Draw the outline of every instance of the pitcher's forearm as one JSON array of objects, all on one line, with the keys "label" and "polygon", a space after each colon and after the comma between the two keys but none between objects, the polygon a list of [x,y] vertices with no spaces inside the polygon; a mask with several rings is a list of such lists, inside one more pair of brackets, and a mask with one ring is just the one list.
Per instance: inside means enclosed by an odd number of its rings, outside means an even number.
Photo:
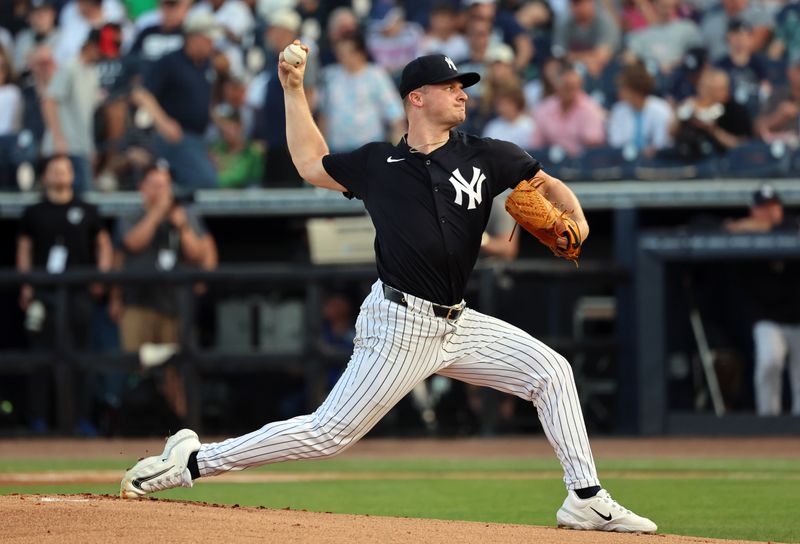
[{"label": "pitcher's forearm", "polygon": [[560,180],[540,170],[533,179],[542,179],[546,181],[537,188],[542,194],[542,195],[562,210],[567,211],[572,219],[576,221],[581,231],[581,237],[585,240],[589,232],[589,226],[579,201],[577,197],[571,189]]},{"label": "pitcher's forearm", "polygon": [[285,90],[286,130],[288,147],[293,161],[299,173],[304,177],[303,173],[308,165],[317,161],[329,153],[328,147],[319,129],[314,121],[303,90],[299,89]]}]

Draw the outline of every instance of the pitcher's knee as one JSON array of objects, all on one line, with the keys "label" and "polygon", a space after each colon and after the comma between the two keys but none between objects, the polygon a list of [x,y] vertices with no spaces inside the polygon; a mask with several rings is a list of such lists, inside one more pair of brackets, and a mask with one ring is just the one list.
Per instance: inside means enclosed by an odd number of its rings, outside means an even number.
[{"label": "pitcher's knee", "polygon": [[317,425],[314,431],[315,438],[313,446],[321,457],[332,457],[341,453],[347,449],[357,441],[358,431],[355,427],[347,426],[342,427],[329,423],[323,423]]},{"label": "pitcher's knee", "polygon": [[572,368],[568,360],[564,357],[557,354],[554,358],[552,365],[553,382],[560,384],[566,385],[574,383],[574,378]]}]

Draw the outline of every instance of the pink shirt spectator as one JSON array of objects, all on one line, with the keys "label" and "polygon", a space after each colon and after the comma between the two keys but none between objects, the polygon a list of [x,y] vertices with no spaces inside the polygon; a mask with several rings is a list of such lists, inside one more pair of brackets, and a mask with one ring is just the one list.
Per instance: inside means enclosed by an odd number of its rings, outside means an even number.
[{"label": "pink shirt spectator", "polygon": [[558,96],[551,96],[543,100],[533,113],[537,129],[533,138],[533,147],[538,148],[557,145],[563,148],[569,156],[575,156],[581,154],[584,148],[605,144],[604,124],[605,113],[601,106],[585,93],[581,92],[572,108],[566,112],[562,110]]}]

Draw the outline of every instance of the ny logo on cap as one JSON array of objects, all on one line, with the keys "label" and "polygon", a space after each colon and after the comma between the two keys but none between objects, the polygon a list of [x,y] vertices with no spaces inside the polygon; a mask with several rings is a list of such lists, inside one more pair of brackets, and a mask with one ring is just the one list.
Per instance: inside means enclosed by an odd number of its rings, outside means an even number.
[{"label": "ny logo on cap", "polygon": [[453,61],[447,56],[445,56],[444,59],[445,61],[448,65],[453,71],[457,71],[457,68]]}]

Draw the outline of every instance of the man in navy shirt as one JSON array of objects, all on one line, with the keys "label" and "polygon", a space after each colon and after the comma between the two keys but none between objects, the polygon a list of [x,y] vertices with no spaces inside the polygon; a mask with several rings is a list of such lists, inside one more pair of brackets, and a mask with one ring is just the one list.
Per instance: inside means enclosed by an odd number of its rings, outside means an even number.
[{"label": "man in navy shirt", "polygon": [[463,88],[478,82],[479,74],[459,72],[449,56],[430,55],[414,59],[403,69],[400,88],[409,125],[408,133],[397,145],[375,141],[349,153],[332,154],[314,122],[303,89],[304,66],[294,67],[281,60],[278,71],[285,95],[287,140],[293,161],[301,175],[312,184],[363,200],[376,228],[375,250],[379,277],[360,309],[351,361],[324,403],[312,414],[269,424],[247,435],[217,443],[201,444],[195,432],[185,428],[169,439],[162,455],[141,460],[121,481],[121,497],[133,498],[166,488],[191,485],[194,479],[231,470],[295,459],[323,458],[340,453],[364,436],[387,412],[419,383],[434,374],[493,388],[531,401],[537,409],[542,426],[561,463],[568,495],[557,514],[558,525],[578,529],[633,532],[655,532],[656,524],[620,506],[599,483],[571,369],[566,359],[537,339],[510,324],[466,307],[463,297],[469,276],[475,264],[494,197],[523,180],[535,178],[543,195],[570,213],[585,236],[589,229],[577,198],[565,184],[543,172],[538,161],[512,143],[471,136],[454,129],[465,120],[467,96]]},{"label": "man in navy shirt", "polygon": [[182,48],[160,58],[145,75],[144,84],[145,89],[136,89],[133,94],[133,99],[151,114],[157,132],[156,143],[156,154],[168,161],[171,166],[176,184],[187,189],[214,188],[218,185],[217,173],[210,159],[203,137],[210,120],[212,85],[215,76],[210,60],[214,50],[214,42],[222,37],[222,31],[210,13],[197,12],[189,15],[184,22],[185,42]]}]

